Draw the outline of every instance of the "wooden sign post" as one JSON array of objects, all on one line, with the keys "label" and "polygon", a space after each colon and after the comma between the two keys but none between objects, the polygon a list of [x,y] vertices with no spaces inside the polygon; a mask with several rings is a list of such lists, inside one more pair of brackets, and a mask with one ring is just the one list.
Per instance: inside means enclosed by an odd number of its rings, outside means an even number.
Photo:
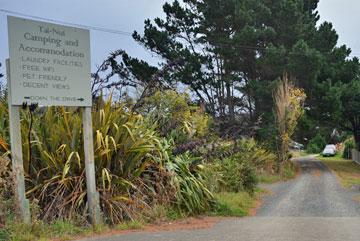
[{"label": "wooden sign post", "polygon": [[86,181],[88,205],[91,222],[95,225],[101,223],[100,216],[99,195],[96,189],[95,169],[93,143],[92,121],[91,114],[92,103],[90,73],[90,34],[88,30],[8,16],[10,60],[7,60],[9,99],[10,134],[11,142],[12,164],[15,175],[16,199],[24,222],[30,222],[29,204],[25,196],[25,189],[20,126],[20,107],[23,103],[30,104],[35,103],[41,106],[74,106],[82,108]]},{"label": "wooden sign post", "polygon": [[20,118],[20,106],[13,106],[11,103],[11,92],[10,69],[10,62],[8,58],[6,61],[6,66],[8,89],[8,104],[10,124],[10,133],[12,169],[14,177],[14,185],[15,199],[16,207],[24,223],[30,223],[31,218],[30,215],[30,211],[29,202],[26,198],[25,191],[24,170],[23,166],[22,145],[21,137]]},{"label": "wooden sign post", "polygon": [[93,143],[92,119],[91,112],[91,107],[84,107],[82,114],[84,145],[85,167],[86,175],[87,195],[88,199],[89,213],[93,224],[100,224],[100,213],[99,198],[99,194],[96,189],[95,170],[94,158]]}]

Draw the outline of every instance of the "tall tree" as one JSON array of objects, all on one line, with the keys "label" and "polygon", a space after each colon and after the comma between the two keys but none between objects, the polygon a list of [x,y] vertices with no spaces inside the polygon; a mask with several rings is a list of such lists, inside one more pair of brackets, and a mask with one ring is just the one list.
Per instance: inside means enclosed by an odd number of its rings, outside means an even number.
[{"label": "tall tree", "polygon": [[126,53],[121,53],[122,61],[112,57],[111,67],[124,82],[137,82],[146,86],[156,73],[170,65],[156,81],[175,87],[180,83],[189,87],[193,92],[199,102],[205,103],[208,111],[221,122],[223,127],[230,128],[229,133],[238,133],[234,130],[246,131],[251,124],[262,120],[259,132],[268,133],[274,124],[272,111],[274,102],[272,96],[277,80],[285,72],[289,73],[295,84],[306,91],[308,98],[306,104],[309,110],[306,116],[317,121],[320,117],[317,111],[325,101],[317,94],[326,91],[324,86],[331,78],[332,84],[343,78],[353,77],[343,73],[353,67],[348,61],[349,51],[345,46],[336,47],[338,36],[330,23],[319,24],[319,15],[317,11],[318,0],[182,0],[165,3],[163,7],[165,18],[156,18],[152,21],[148,19],[144,22],[144,35],[134,32],[133,37],[137,42],[162,59],[159,67],[150,66],[146,62],[129,57]]},{"label": "tall tree", "polygon": [[[336,86],[331,88],[329,92],[328,97],[331,101],[333,111],[331,116],[333,121],[340,127],[344,130],[348,131],[353,134],[356,145],[357,150],[360,150],[360,76],[347,83],[339,82]],[[359,70],[360,69],[360,65],[358,65]]]}]

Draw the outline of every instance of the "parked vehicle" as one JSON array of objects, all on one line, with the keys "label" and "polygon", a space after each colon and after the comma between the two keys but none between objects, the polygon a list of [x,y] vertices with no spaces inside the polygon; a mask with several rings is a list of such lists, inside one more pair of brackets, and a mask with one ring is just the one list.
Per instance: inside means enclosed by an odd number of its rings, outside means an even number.
[{"label": "parked vehicle", "polygon": [[298,150],[299,151],[304,149],[304,145],[300,143],[293,141],[291,141],[289,145],[290,147],[291,148],[295,150]]},{"label": "parked vehicle", "polygon": [[327,156],[335,156],[337,151],[337,149],[335,145],[331,144],[330,145],[326,145],[322,153],[322,154],[324,157]]}]

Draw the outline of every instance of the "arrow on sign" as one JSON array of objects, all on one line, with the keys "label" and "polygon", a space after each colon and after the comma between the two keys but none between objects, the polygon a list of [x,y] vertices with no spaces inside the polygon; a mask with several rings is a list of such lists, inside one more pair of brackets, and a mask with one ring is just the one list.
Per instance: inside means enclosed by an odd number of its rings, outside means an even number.
[{"label": "arrow on sign", "polygon": [[78,98],[77,100],[81,101],[81,102],[85,100],[84,98]]}]

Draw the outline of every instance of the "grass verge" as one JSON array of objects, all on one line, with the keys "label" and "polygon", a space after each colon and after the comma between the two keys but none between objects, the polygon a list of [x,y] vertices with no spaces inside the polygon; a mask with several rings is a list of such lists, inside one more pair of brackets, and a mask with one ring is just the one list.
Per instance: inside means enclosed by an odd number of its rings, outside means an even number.
[{"label": "grass verge", "polygon": [[51,224],[47,224],[39,221],[28,224],[13,222],[8,223],[4,228],[0,230],[0,240],[21,241],[28,241],[39,240],[43,241],[48,240],[69,240],[77,236],[86,236],[95,233],[103,232],[106,228],[101,226],[94,228],[90,227],[79,227],[68,221],[60,221],[60,220]]},{"label": "grass verge", "polygon": [[350,160],[345,159],[341,157],[341,154],[337,154],[336,156],[332,157],[325,157],[319,156],[318,159],[320,160],[336,173],[344,187],[349,188],[360,185],[360,165]]},{"label": "grass verge", "polygon": [[[30,241],[37,240],[44,241],[57,240],[55,241],[72,240],[81,237],[87,237],[95,235],[120,231],[133,230],[145,228],[149,224],[171,221],[187,218],[170,208],[159,206],[152,210],[146,219],[138,221],[133,221],[125,222],[114,227],[110,227],[105,225],[99,226],[94,229],[90,226],[79,226],[67,221],[57,221],[51,224],[47,224],[40,221],[36,221],[31,224],[23,224],[12,221],[8,222],[5,227],[0,229],[0,241],[6,240],[13,241]],[[258,188],[253,195],[246,192],[233,193],[231,192],[223,192],[215,194],[215,196],[217,203],[215,210],[207,214],[210,216],[233,217],[241,217],[251,215],[253,211],[257,206],[260,197],[265,191]]]},{"label": "grass verge", "polygon": [[[147,212],[145,217],[140,220],[125,222],[112,227],[105,225],[99,226],[94,229],[90,226],[83,226],[67,221],[59,220],[50,224],[40,221],[35,221],[30,224],[26,224],[18,223],[13,220],[8,220],[5,227],[0,227],[0,241],[6,240],[13,241],[28,241],[37,240],[44,241],[57,240],[55,241],[71,240],[82,237],[86,237],[108,233],[145,229],[149,226],[166,224],[170,221],[175,222],[182,219],[187,220],[186,215],[181,214],[173,208],[158,205]],[[252,195],[246,192],[232,193],[234,192],[223,192],[215,194],[217,204],[215,209],[206,214],[213,217],[241,217],[254,214],[254,210],[258,206],[260,197],[265,191],[257,188]]]},{"label": "grass verge", "polygon": [[309,155],[310,154],[305,151],[299,150],[301,151],[291,151],[291,154],[293,158],[305,157]]},{"label": "grass verge", "polygon": [[283,169],[282,174],[278,174],[274,173],[275,174],[270,173],[266,173],[266,172],[257,174],[258,182],[264,184],[270,184],[282,181],[284,181],[292,179],[296,177],[300,170],[299,166],[292,162],[291,162],[286,165],[285,165]]},{"label": "grass verge", "polygon": [[215,197],[218,203],[216,210],[210,214],[214,216],[235,217],[242,217],[247,216],[251,214],[252,209],[256,208],[259,199],[264,190],[257,189],[253,195],[248,194],[250,193],[244,192],[235,193],[231,192],[223,192],[215,194]]}]

